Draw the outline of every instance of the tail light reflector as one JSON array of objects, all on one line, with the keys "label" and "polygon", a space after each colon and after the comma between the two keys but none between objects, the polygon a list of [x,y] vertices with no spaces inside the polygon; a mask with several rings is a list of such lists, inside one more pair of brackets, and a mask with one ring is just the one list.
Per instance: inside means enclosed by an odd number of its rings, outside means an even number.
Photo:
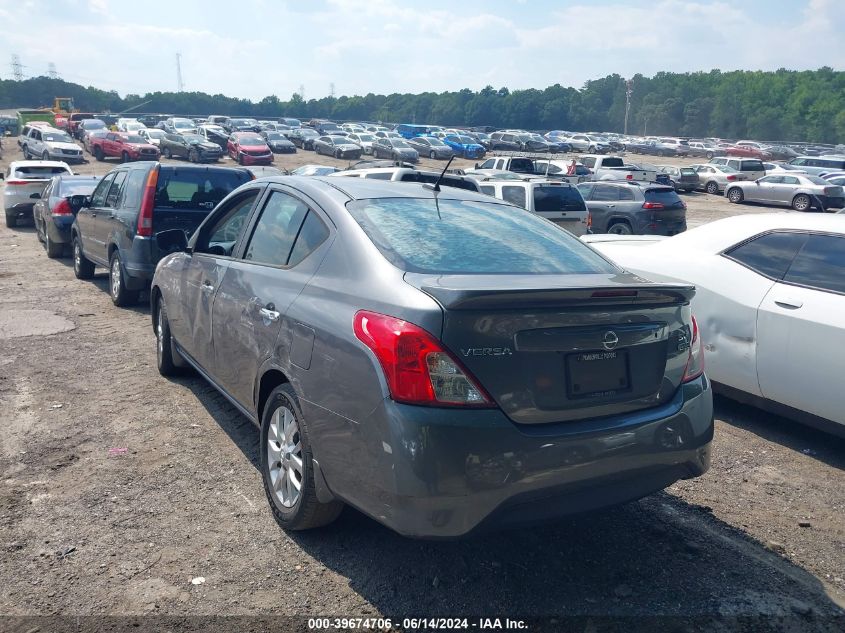
[{"label": "tail light reflector", "polygon": [[418,326],[397,318],[367,311],[359,311],[354,318],[353,326],[356,337],[374,352],[382,367],[393,401],[416,405],[490,408],[495,406],[489,395],[475,381],[469,373],[441,344],[433,335]]},{"label": "tail light reflector", "polygon": [[689,349],[689,356],[683,377],[682,382],[688,382],[697,378],[703,374],[704,370],[704,358],[703,345],[699,329],[694,315],[691,323],[692,337]]},{"label": "tail light reflector", "polygon": [[65,216],[72,215],[72,210],[70,204],[67,199],[61,199],[52,209],[51,214],[54,216]]},{"label": "tail light reflector", "polygon": [[647,209],[663,209],[665,208],[663,203],[655,202],[644,202],[642,206],[642,208]]}]

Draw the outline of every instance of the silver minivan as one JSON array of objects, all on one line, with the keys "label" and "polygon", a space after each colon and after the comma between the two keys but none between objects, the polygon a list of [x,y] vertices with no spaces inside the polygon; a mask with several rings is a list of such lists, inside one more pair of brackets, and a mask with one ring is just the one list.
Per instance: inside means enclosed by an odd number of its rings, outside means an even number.
[{"label": "silver minivan", "polygon": [[812,175],[820,175],[828,172],[841,171],[845,171],[845,156],[830,155],[828,156],[803,156],[797,157],[789,161],[789,164],[798,167],[803,171]]}]

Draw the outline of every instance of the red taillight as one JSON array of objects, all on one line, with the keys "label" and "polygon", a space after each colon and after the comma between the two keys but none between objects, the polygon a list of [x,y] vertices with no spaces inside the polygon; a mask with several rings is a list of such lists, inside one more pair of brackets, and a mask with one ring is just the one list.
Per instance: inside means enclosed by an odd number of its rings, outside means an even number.
[{"label": "red taillight", "polygon": [[642,208],[647,209],[661,209],[665,208],[663,203],[655,202],[644,202],[642,206]]},{"label": "red taillight", "polygon": [[736,176],[734,175],[729,175],[726,177],[727,181],[734,181],[736,180]]},{"label": "red taillight", "polygon": [[447,351],[433,335],[416,325],[397,318],[367,311],[360,311],[355,315],[353,324],[356,337],[374,352],[382,367],[393,400],[408,404],[434,406],[493,407],[492,400],[481,387],[476,384],[459,362]]},{"label": "red taillight", "polygon": [[52,216],[63,216],[72,215],[72,211],[71,207],[69,203],[66,199],[62,199],[54,206],[51,212]]},{"label": "red taillight", "polygon": [[630,173],[626,175],[626,180],[633,180],[633,174],[630,174]]},{"label": "red taillight", "polygon": [[703,374],[704,370],[704,358],[703,345],[696,319],[693,316],[691,322],[692,338],[689,349],[689,355],[683,377],[682,382],[688,382],[697,378]]},{"label": "red taillight", "polygon": [[7,180],[9,181],[5,181],[5,185],[7,186],[26,185],[34,183],[32,182],[34,181],[18,180]]},{"label": "red taillight", "polygon": [[159,167],[155,166],[149,173],[143,194],[137,225],[137,235],[147,237],[152,237],[153,218],[154,202],[159,171]]}]

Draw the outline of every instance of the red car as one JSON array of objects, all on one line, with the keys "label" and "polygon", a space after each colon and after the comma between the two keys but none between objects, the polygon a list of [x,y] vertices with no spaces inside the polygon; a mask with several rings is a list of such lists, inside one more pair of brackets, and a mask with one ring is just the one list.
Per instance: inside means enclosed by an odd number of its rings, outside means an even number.
[{"label": "red car", "polygon": [[767,160],[771,158],[771,153],[753,146],[745,145],[736,145],[726,148],[725,151],[726,155],[730,156],[750,158],[756,158],[762,160]]},{"label": "red car", "polygon": [[273,153],[263,138],[254,132],[235,132],[229,138],[227,144],[227,149],[228,155],[242,165],[268,165],[273,163]]},{"label": "red car", "polygon": [[135,134],[109,132],[103,136],[92,137],[90,144],[90,151],[99,162],[108,157],[119,157],[124,162],[139,160],[158,160],[160,155],[159,150],[156,146],[148,143],[141,137]]}]

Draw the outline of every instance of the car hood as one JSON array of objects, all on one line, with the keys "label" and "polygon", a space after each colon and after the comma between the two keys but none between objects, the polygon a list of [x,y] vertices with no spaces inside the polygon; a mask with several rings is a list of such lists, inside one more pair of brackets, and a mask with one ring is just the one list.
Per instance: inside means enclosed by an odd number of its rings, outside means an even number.
[{"label": "car hood", "polygon": [[74,143],[64,142],[45,141],[45,144],[49,147],[54,149],[71,150],[80,150],[79,146]]},{"label": "car hood", "polygon": [[149,143],[127,143],[126,145],[135,149],[158,149],[157,147]]},{"label": "car hood", "polygon": [[206,150],[220,150],[220,148],[217,144],[209,142],[203,142],[199,143],[192,144]]},{"label": "car hood", "polygon": [[256,151],[261,150],[268,151],[269,147],[265,144],[258,145],[246,144],[239,144],[239,148],[247,150],[252,150]]}]

